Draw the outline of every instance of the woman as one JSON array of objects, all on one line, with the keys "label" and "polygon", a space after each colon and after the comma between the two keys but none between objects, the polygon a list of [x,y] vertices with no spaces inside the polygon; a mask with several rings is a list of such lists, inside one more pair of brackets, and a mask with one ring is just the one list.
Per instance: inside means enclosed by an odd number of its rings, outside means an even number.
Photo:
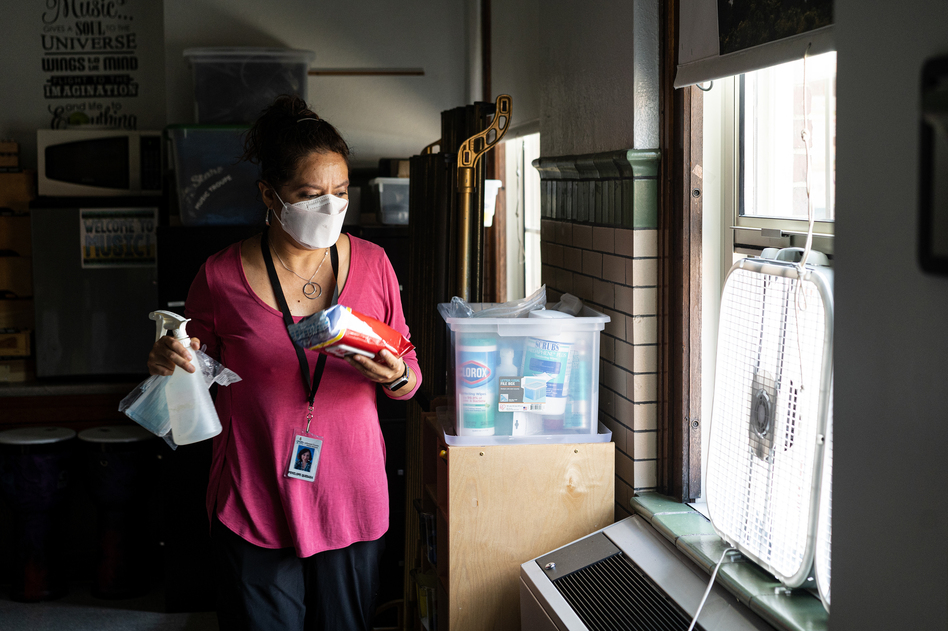
[{"label": "woman", "polygon": [[[376,383],[391,398],[408,399],[422,381],[414,351],[399,359],[386,351],[374,360],[359,356],[341,359],[295,349],[285,325],[339,303],[384,322],[408,337],[395,273],[380,247],[340,233],[348,196],[348,146],[335,129],[312,112],[299,97],[281,97],[263,113],[248,133],[245,158],[261,164],[259,189],[267,210],[268,230],[209,257],[192,284],[185,309],[193,350],[206,343],[206,352],[242,377],[242,381],[217,391],[216,407],[224,430],[214,440],[207,503],[212,542],[218,566],[218,616],[222,629],[369,629],[378,588],[378,562],[388,521],[385,447],[376,412]],[[189,350],[168,336],[155,343],[148,360],[150,374],[170,374],[177,365],[191,371]],[[313,450],[307,473],[294,465],[301,445]]]}]

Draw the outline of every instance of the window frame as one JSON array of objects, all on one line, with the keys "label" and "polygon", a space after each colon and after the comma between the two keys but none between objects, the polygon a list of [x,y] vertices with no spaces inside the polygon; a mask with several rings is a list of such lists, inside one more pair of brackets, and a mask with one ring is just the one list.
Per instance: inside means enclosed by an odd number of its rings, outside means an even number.
[{"label": "window frame", "polygon": [[[725,127],[722,133],[722,210],[730,222],[726,229],[729,234],[729,250],[735,254],[746,256],[758,255],[763,248],[804,247],[809,221],[802,219],[750,216],[741,214],[741,198],[743,194],[743,171],[741,162],[743,157],[741,80],[744,74],[717,80],[714,87],[724,89],[723,108]],[[815,221],[813,249],[833,257],[834,251],[835,221]],[[725,273],[732,262],[724,256],[726,262]]]}]

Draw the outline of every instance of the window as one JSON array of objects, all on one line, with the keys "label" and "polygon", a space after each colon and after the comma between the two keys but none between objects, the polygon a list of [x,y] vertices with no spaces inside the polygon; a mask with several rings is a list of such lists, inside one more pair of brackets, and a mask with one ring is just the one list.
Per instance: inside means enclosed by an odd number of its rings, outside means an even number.
[{"label": "window", "polygon": [[[738,259],[759,254],[763,247],[803,247],[806,238],[807,214],[805,183],[806,152],[800,136],[803,123],[803,60],[713,82],[711,89],[703,93],[703,119],[702,332],[702,417],[710,420],[711,413],[721,290],[728,270]],[[836,65],[835,52],[806,59],[810,152],[810,184],[816,223],[814,237],[813,249],[832,256],[835,209],[835,83]],[[702,432],[702,460],[707,453],[708,432]]]},{"label": "window", "polygon": [[[766,217],[804,220],[808,219],[806,190],[808,153],[811,197],[816,219],[820,221],[832,221],[834,217],[835,171],[835,52],[808,58],[806,62],[806,95],[804,99],[804,62],[800,60],[742,75],[738,81],[740,117],[739,138],[741,177],[739,215],[743,217]],[[800,136],[806,119],[811,148],[808,152]]]},{"label": "window", "polygon": [[[810,194],[816,221],[814,232],[819,236],[813,248],[831,255],[835,200],[836,53],[827,53],[792,62],[718,81],[705,96],[706,126],[712,125],[720,136],[712,145],[719,153],[721,184],[721,208],[729,223],[722,228],[730,235],[728,249],[741,255],[756,254],[764,247],[785,247],[801,245],[807,229],[807,150],[800,135],[806,119],[809,138],[809,172]],[[715,112],[716,121],[707,119],[709,111]],[[716,167],[706,159],[705,169]],[[804,68],[806,89],[804,94]]]},{"label": "window", "polygon": [[539,132],[511,139],[504,142],[506,171],[507,247],[508,300],[524,297],[539,288],[541,283],[540,235],[540,176],[531,163],[540,156],[540,141]]}]

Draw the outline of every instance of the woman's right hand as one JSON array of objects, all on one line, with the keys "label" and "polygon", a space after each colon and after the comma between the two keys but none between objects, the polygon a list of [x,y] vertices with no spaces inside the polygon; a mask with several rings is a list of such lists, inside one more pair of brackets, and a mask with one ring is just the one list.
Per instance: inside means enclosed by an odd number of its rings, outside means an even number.
[{"label": "woman's right hand", "polygon": [[[162,336],[154,344],[149,354],[147,363],[149,374],[154,375],[171,376],[176,365],[191,373],[195,372],[195,367],[191,364],[192,354],[182,343],[172,336]],[[190,340],[190,347],[194,350],[200,350],[199,338],[193,337]]]}]

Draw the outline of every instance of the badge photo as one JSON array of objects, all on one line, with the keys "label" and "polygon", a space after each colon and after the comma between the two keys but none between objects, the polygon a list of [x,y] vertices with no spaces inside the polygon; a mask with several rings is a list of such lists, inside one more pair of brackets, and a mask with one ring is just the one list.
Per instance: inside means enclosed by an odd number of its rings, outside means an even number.
[{"label": "badge photo", "polygon": [[315,480],[322,442],[320,439],[301,435],[296,435],[291,451],[286,476],[311,482]]}]

